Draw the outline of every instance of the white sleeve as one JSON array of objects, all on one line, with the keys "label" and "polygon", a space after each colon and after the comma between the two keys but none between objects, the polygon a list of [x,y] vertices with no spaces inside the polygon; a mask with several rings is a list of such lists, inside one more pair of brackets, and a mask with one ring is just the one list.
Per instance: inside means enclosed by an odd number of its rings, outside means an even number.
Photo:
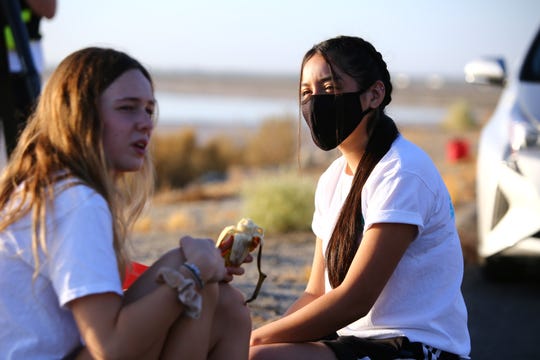
[{"label": "white sleeve", "polygon": [[389,177],[388,175],[378,179],[370,179],[372,184],[376,184],[376,186],[369,186],[365,193],[367,196],[362,201],[366,205],[365,218],[365,230],[375,223],[402,223],[415,225],[419,227],[420,232],[425,225],[427,214],[429,214],[432,203],[429,199],[433,199],[433,195],[426,196],[430,190],[416,174],[399,171]]},{"label": "white sleeve", "polygon": [[113,245],[112,218],[108,206],[102,197],[93,192],[91,196],[71,207],[70,211],[59,217],[53,229],[49,232],[53,237],[49,242],[49,251],[47,259],[47,267],[51,281],[59,299],[59,305],[63,306],[70,301],[91,294],[113,292],[122,295],[121,282],[117,266],[117,262]]}]

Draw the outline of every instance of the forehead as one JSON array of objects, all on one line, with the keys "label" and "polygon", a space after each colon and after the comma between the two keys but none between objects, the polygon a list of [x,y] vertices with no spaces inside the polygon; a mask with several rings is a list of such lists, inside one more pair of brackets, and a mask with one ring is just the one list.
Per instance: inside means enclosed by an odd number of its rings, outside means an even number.
[{"label": "forehead", "polygon": [[123,73],[108,86],[103,92],[102,97],[110,98],[111,101],[120,98],[137,98],[145,100],[149,100],[153,99],[153,90],[150,82],[139,69],[132,69]]},{"label": "forehead", "polygon": [[302,82],[316,81],[321,79],[332,78],[332,72],[330,67],[325,58],[321,54],[315,53],[310,59],[306,61],[302,70]]}]

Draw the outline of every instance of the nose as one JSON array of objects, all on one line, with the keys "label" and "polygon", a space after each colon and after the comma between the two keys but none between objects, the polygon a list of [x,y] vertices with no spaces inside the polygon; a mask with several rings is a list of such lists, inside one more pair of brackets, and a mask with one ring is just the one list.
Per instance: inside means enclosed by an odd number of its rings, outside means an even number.
[{"label": "nose", "polygon": [[327,94],[328,92],[325,88],[324,86],[317,84],[313,86],[312,87],[312,95],[316,95]]},{"label": "nose", "polygon": [[145,110],[139,117],[136,123],[137,129],[143,131],[147,131],[151,132],[153,129],[155,125],[155,119],[154,115],[148,114]]}]

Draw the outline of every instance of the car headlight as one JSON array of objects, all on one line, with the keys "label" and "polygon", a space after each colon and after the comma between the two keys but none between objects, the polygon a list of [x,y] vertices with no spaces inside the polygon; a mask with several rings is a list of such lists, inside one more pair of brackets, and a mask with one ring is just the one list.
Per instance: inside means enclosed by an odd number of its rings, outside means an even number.
[{"label": "car headlight", "polygon": [[534,125],[527,119],[526,115],[522,113],[518,110],[520,112],[519,116],[516,116],[511,119],[510,124],[509,134],[510,134],[509,140],[512,151],[518,151],[522,149],[540,146],[539,142],[540,134],[538,127]]}]

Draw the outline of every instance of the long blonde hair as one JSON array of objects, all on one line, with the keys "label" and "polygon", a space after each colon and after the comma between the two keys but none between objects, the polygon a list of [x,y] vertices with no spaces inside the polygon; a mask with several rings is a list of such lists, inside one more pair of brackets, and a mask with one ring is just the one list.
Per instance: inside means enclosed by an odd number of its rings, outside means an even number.
[{"label": "long blonde hair", "polygon": [[[113,179],[107,165],[107,161],[102,142],[103,120],[99,117],[98,102],[101,95],[118,77],[128,70],[137,69],[153,84],[151,77],[146,69],[137,61],[125,53],[110,49],[92,47],[80,50],[70,55],[62,61],[47,82],[37,104],[0,179],[0,208],[5,209],[0,222],[0,232],[30,212],[32,216],[32,251],[36,264],[35,277],[39,268],[39,251],[46,253],[46,213],[52,210],[55,183],[67,177],[71,177],[94,190],[107,201],[113,220],[113,239],[119,272],[123,278],[128,260],[125,243],[129,231],[143,209],[153,189],[154,181],[153,168],[149,154],[145,155],[144,163],[141,169],[135,173],[126,173]],[[15,203],[14,198],[20,196]]]}]

